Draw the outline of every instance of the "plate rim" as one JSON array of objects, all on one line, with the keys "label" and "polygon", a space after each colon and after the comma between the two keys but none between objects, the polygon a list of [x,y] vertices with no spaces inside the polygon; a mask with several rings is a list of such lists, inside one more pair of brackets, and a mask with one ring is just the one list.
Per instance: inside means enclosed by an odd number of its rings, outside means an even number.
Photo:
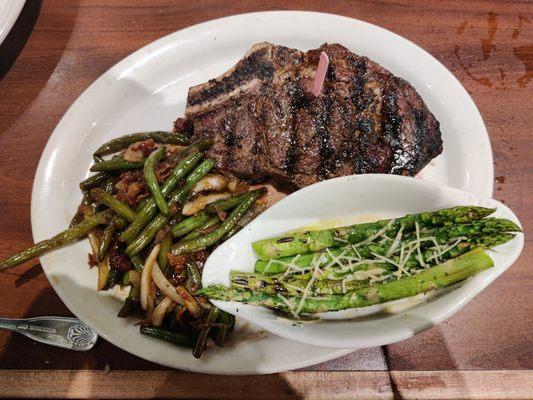
[{"label": "plate rim", "polygon": [[[9,0],[7,3],[8,6],[6,15],[0,17],[0,46],[4,41],[7,36],[8,36],[21,13],[24,6],[27,0]],[[1,22],[5,23],[2,29]]]},{"label": "plate rim", "polygon": [[[373,29],[384,31],[402,41],[407,45],[413,47],[425,57],[435,63],[439,64],[462,91],[466,101],[470,102],[477,122],[483,130],[483,139],[486,143],[489,157],[486,161],[491,167],[488,174],[491,179],[487,181],[486,191],[491,195],[493,188],[493,155],[489,136],[479,110],[472,98],[453,73],[428,52],[408,39],[380,26],[358,19],[335,14],[307,11],[267,11],[237,14],[202,22],[168,34],[161,37],[132,52],[109,68],[91,83],[76,99],[66,111],[50,136],[40,158],[33,183],[31,207],[32,232],[34,239],[38,236],[35,225],[37,207],[36,202],[39,190],[39,184],[43,177],[49,155],[52,150],[53,142],[63,129],[63,125],[75,115],[83,100],[113,76],[113,72],[125,69],[126,65],[131,64],[133,60],[142,58],[157,48],[167,46],[174,36],[185,35],[197,29],[201,30],[213,24],[226,23],[233,19],[256,17],[274,17],[282,14],[300,17],[308,15],[316,17],[338,18],[365,25]],[[178,366],[151,359],[148,355],[129,350],[125,350],[119,342],[111,337],[96,330],[100,336],[121,349],[141,358],[166,366],[196,372],[224,374],[245,374],[251,372],[237,372],[211,371],[202,364],[199,368]],[[270,373],[305,367],[336,358],[349,353],[357,349],[332,349],[331,354],[280,368],[274,368],[257,371],[252,373]],[[49,276],[45,268],[43,268],[51,286],[69,310],[79,318],[78,313],[74,312],[66,301],[69,297]],[[45,265],[47,261],[41,260],[41,264]]]}]

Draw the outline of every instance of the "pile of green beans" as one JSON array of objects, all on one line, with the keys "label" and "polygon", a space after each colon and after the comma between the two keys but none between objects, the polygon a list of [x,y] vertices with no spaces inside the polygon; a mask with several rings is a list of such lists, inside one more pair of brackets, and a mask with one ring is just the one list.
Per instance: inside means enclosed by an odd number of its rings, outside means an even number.
[{"label": "pile of green beans", "polygon": [[[210,139],[202,139],[191,143],[186,134],[158,131],[136,133],[113,139],[99,147],[93,154],[93,164],[89,170],[97,173],[81,181],[82,200],[68,229],[23,251],[17,253],[0,263],[0,272],[38,257],[85,236],[89,237],[91,245],[90,264],[98,267],[98,290],[108,290],[116,285],[129,286],[129,294],[118,316],[127,317],[137,313],[142,317],[141,334],[179,346],[191,348],[194,357],[201,357],[211,338],[217,346],[224,346],[235,323],[234,317],[213,306],[196,294],[201,288],[202,261],[211,250],[247,224],[262,209],[257,200],[266,193],[264,187],[216,201],[192,216],[183,216],[180,209],[189,201],[198,182],[213,170],[216,161],[205,157],[204,153],[212,144]],[[173,282],[182,282],[175,289],[183,301],[183,305],[166,300],[159,308],[157,321],[151,313],[166,296],[163,292],[156,292],[150,312],[142,309],[140,300],[142,295],[141,277],[148,255],[158,243],[157,263],[164,275]],[[127,149],[147,140],[154,141],[153,150],[140,161],[132,162],[123,157]],[[124,187],[125,177],[142,177],[141,201],[135,200]],[[171,171],[164,181],[158,181],[156,171],[161,170],[161,162],[171,166]],[[190,310],[188,318],[180,317]],[[229,212],[225,219],[221,212]]]}]

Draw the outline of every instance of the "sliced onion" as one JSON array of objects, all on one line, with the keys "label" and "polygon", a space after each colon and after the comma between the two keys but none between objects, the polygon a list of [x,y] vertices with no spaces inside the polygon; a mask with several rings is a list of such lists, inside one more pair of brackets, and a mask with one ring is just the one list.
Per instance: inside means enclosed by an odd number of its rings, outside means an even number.
[{"label": "sliced onion", "polygon": [[223,193],[215,193],[204,195],[200,195],[191,201],[186,203],[183,207],[182,214],[188,216],[193,215],[205,208],[205,206],[218,200],[226,199],[232,196],[228,191]]},{"label": "sliced onion", "polygon": [[95,232],[94,229],[90,231],[89,231],[87,235],[91,247],[92,253],[96,260],[98,260],[98,255],[99,243],[100,241]]},{"label": "sliced onion", "polygon": [[193,189],[192,193],[198,193],[204,191],[211,190],[220,191],[224,189],[228,186],[229,179],[223,176],[215,174],[208,174],[197,183]]},{"label": "sliced onion", "polygon": [[234,178],[234,179],[230,181],[228,185],[228,189],[232,192],[234,192],[236,191],[238,187],[239,181],[237,178]]},{"label": "sliced onion", "polygon": [[161,270],[157,262],[153,262],[153,267],[151,271],[151,276],[154,282],[157,287],[164,295],[168,297],[173,301],[181,305],[184,305],[184,301],[181,296],[177,292],[175,287],[170,283]]},{"label": "sliced onion", "polygon": [[89,231],[87,235],[91,246],[92,252],[92,260],[97,261],[98,273],[97,291],[103,290],[106,285],[109,274],[110,269],[109,260],[107,255],[103,261],[98,261],[98,257],[99,239],[95,233],[95,229]]},{"label": "sliced onion", "polygon": [[159,253],[160,247],[158,243],[152,250],[147,258],[141,274],[141,282],[140,297],[141,307],[145,310],[147,310],[148,302],[148,297],[150,289],[151,278],[151,274],[154,264]]},{"label": "sliced onion", "polygon": [[137,143],[127,148],[123,155],[124,160],[130,162],[139,162],[143,160],[144,159],[144,155],[142,150],[140,149],[134,150],[131,148],[137,145]]},{"label": "sliced onion", "polygon": [[166,314],[172,310],[175,304],[169,297],[165,297],[155,308],[152,315],[151,319],[152,321],[152,325],[157,327],[161,326],[161,325]]},{"label": "sliced onion", "polygon": [[149,286],[149,289],[147,299],[147,309],[146,307],[148,321],[149,320],[151,320],[151,317],[153,313],[155,306],[155,302],[157,294],[157,291],[155,286],[153,282],[151,282]]},{"label": "sliced onion", "polygon": [[196,318],[200,318],[202,314],[201,308],[200,307],[195,299],[189,291],[183,286],[178,286],[177,290],[180,296],[183,300],[186,308],[188,309],[192,316]]},{"label": "sliced onion", "polygon": [[102,262],[98,263],[98,278],[97,289],[98,291],[103,290],[107,282],[108,277],[109,275],[110,267],[109,263],[109,259],[110,258],[106,257],[105,258]]}]

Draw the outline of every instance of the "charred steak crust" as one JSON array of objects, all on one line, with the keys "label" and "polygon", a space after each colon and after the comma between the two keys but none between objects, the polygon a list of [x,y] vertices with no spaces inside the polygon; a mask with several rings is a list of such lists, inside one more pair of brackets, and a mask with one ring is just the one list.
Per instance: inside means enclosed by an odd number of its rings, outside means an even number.
[{"label": "charred steak crust", "polygon": [[[306,52],[266,43],[260,43],[253,46],[237,64],[224,74],[203,84],[190,88],[185,116],[193,125],[193,138],[211,137],[214,144],[207,154],[216,160],[218,168],[229,171],[242,179],[257,180],[270,177],[301,187],[326,179],[344,175],[375,172],[408,175],[415,175],[433,158],[442,152],[442,141],[438,122],[413,87],[408,83],[367,58],[354,54],[340,44],[324,44],[320,48]],[[330,63],[322,92],[316,98],[310,91],[321,51],[328,53]]]}]

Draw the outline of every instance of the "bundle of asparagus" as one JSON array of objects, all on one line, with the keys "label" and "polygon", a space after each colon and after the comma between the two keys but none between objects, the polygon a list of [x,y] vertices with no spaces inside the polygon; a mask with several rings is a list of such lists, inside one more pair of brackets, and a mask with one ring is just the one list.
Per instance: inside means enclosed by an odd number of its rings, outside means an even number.
[{"label": "bundle of asparagus", "polygon": [[332,229],[300,232],[255,242],[252,245],[259,259],[255,264],[254,273],[231,271],[231,288],[216,285],[204,288],[201,293],[213,299],[238,301],[270,307],[297,316],[302,313],[313,313],[339,310],[376,304],[411,296],[461,281],[483,270],[493,266],[492,260],[484,251],[514,238],[514,232],[520,232],[520,228],[510,220],[496,218],[486,218],[496,210],[480,207],[457,207],[435,211],[408,215],[404,217]]}]

